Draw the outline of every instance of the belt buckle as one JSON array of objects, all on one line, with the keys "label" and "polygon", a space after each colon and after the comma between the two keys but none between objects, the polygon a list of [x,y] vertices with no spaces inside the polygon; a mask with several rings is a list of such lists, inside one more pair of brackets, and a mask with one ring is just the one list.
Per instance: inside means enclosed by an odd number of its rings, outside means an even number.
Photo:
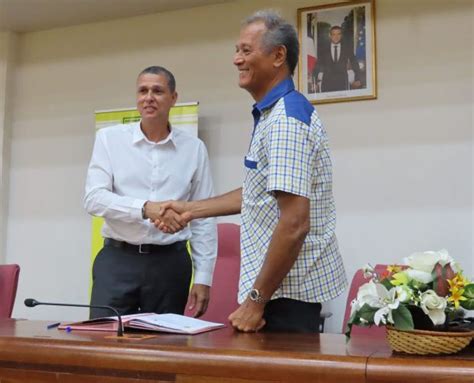
[{"label": "belt buckle", "polygon": [[[150,250],[148,246],[148,245],[144,244],[146,245],[139,244],[141,245],[138,245],[139,254],[150,254]],[[142,251],[142,247],[143,245],[143,249]]]}]

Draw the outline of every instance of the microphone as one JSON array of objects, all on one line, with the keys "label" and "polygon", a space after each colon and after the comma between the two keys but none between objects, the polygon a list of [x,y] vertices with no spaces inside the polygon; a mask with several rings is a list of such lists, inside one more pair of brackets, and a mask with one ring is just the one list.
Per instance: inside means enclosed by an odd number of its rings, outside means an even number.
[{"label": "microphone", "polygon": [[122,320],[120,315],[116,309],[110,306],[100,305],[95,305],[73,304],[58,303],[44,302],[40,302],[36,300],[31,298],[27,298],[24,302],[25,306],[30,307],[34,307],[40,305],[60,306],[73,307],[96,308],[107,309],[113,312],[118,318],[118,322],[117,336],[122,337],[123,335],[123,329]]}]

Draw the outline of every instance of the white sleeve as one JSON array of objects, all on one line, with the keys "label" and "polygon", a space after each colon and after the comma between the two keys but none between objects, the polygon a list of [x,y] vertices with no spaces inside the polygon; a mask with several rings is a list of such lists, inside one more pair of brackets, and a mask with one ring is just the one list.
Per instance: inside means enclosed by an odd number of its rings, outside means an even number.
[{"label": "white sleeve", "polygon": [[[191,221],[190,226],[192,234],[191,242],[191,251],[194,267],[194,283],[202,284],[210,286],[212,284],[212,280],[217,254],[217,227],[215,218],[204,218]],[[213,196],[213,186],[207,151],[203,143],[201,141],[198,159],[198,165],[193,178],[190,200],[199,200],[209,198]]]},{"label": "white sleeve", "polygon": [[142,220],[142,207],[146,201],[130,197],[117,195],[113,191],[113,169],[103,131],[97,133],[92,155],[87,174],[84,201],[84,208],[91,215],[103,217],[110,219],[119,220],[123,222],[136,222]]}]

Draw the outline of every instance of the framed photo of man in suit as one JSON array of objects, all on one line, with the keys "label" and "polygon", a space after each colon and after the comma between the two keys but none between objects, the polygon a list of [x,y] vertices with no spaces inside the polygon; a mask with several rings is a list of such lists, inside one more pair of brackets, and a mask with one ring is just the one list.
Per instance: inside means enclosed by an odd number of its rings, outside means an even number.
[{"label": "framed photo of man in suit", "polygon": [[298,9],[297,14],[300,46],[299,65],[299,89],[313,104],[370,99],[376,99],[376,60],[375,37],[375,9],[374,0],[357,0],[345,2]]}]

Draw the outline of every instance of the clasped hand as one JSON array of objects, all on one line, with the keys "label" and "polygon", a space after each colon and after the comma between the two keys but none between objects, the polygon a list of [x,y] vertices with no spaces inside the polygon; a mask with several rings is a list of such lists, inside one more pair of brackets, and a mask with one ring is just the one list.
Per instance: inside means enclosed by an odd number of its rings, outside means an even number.
[{"label": "clasped hand", "polygon": [[187,207],[186,202],[182,201],[166,201],[164,202],[148,202],[145,207],[145,213],[147,218],[154,224],[156,228],[167,234],[173,234],[183,229],[192,219],[191,215]]}]

